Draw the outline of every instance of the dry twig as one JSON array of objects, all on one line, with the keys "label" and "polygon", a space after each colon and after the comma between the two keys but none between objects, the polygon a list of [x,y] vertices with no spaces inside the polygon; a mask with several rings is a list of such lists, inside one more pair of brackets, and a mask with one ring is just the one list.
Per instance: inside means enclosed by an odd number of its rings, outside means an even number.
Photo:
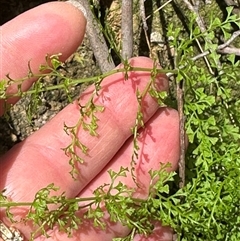
[{"label": "dry twig", "polygon": [[[234,40],[236,38],[239,36],[240,36],[240,30],[234,32],[230,38],[224,43],[218,46],[216,50],[219,53],[230,54],[234,54],[238,56],[240,56],[240,49],[238,48],[232,47],[228,47]],[[208,55],[212,52],[209,50],[207,50],[191,58],[192,61],[195,61],[203,57]],[[168,78],[174,75],[171,73],[167,73]],[[179,66],[179,69],[181,69],[185,67],[185,65],[183,66]]]},{"label": "dry twig", "polygon": [[184,80],[183,80],[177,83],[177,96],[178,110],[180,122],[179,121],[180,146],[180,152],[179,165],[178,163],[179,169],[179,175],[180,179],[179,186],[181,188],[183,188],[185,184],[185,154],[186,150],[185,139],[185,120],[183,108],[184,106]]},{"label": "dry twig", "polygon": [[[199,1],[196,1],[194,5],[193,5],[187,0],[183,0],[186,5],[190,11],[192,11],[196,16],[196,22],[199,27],[200,30],[203,34],[206,30],[206,28],[203,20],[200,15],[198,11],[199,9]],[[213,71],[209,62],[207,58],[204,55],[204,60],[211,74],[214,75],[214,71]],[[196,40],[196,42],[201,52],[203,52],[202,46],[198,40]],[[206,41],[208,41],[207,38]]]},{"label": "dry twig", "polygon": [[240,56],[240,49],[239,48],[231,47],[224,47],[226,48],[217,50],[218,53],[225,54],[234,54],[238,56]]},{"label": "dry twig", "polygon": [[142,19],[143,27],[144,32],[148,47],[151,53],[151,47],[147,32],[148,28],[146,21],[146,16],[145,11],[144,0],[140,0],[139,3],[141,19]]},{"label": "dry twig", "polygon": [[122,54],[121,54],[123,59],[128,59],[132,57],[133,51],[133,0],[122,0],[122,18],[121,22],[122,40]]},{"label": "dry twig", "polygon": [[87,25],[87,27],[86,32],[88,37],[95,57],[100,68],[103,73],[112,70],[115,66],[111,56],[109,53],[108,47],[105,40],[103,35],[95,18],[91,10],[88,0],[70,0],[73,1],[78,2],[83,5],[86,11]]},{"label": "dry twig", "polygon": [[[236,31],[232,34],[232,35],[225,43],[218,46],[216,50],[219,53],[230,54],[234,54],[240,56],[240,49],[238,48],[232,47],[228,47],[234,40],[235,39],[239,36],[240,36],[240,30]],[[209,50],[207,50],[196,56],[190,59],[193,61],[195,61],[205,56],[206,56],[212,52]],[[182,68],[184,67],[179,67]]]},{"label": "dry twig", "polygon": [[[167,2],[163,3],[160,7],[155,10],[154,10],[153,14],[155,14],[155,13],[160,11],[162,9],[172,1],[174,0],[168,0]],[[146,20],[150,18],[151,16],[152,18],[152,15],[148,15],[150,16],[146,17]],[[140,0],[141,2],[143,1],[141,0]],[[141,4],[142,6],[142,3]]]}]

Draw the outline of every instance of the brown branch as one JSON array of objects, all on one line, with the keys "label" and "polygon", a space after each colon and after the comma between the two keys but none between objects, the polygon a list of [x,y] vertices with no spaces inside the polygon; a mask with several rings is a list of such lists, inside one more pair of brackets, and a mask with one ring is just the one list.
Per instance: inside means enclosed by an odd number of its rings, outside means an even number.
[{"label": "brown branch", "polygon": [[[236,31],[235,31],[229,39],[224,43],[218,46],[216,50],[217,52],[227,54],[232,54],[232,53],[237,55],[240,56],[240,49],[233,47],[228,47],[234,40],[235,39],[239,36],[240,36],[240,30]],[[191,59],[191,60],[196,61],[196,60],[205,56],[206,56],[212,52],[209,50],[208,50],[192,58]]]},{"label": "brown branch", "polygon": [[149,39],[148,34],[147,35],[148,28],[146,20],[147,20],[146,17],[145,11],[144,0],[140,0],[139,2],[140,12],[141,18],[143,25],[143,29],[147,44],[150,51],[151,53],[151,47]]},{"label": "brown branch", "polygon": [[[240,37],[240,30],[236,31],[235,31],[229,39],[224,43],[218,46],[216,50],[218,53],[229,54],[234,54],[238,56],[240,56],[240,49],[238,48],[232,47],[228,47],[239,35]],[[210,54],[212,52],[209,50],[207,50],[199,54],[194,57],[191,58],[192,61],[195,61],[206,56]],[[174,75],[171,73],[167,73],[168,78]],[[181,69],[185,67],[186,66],[179,66],[179,69]]]},{"label": "brown branch", "polygon": [[[196,16],[196,22],[201,32],[204,33],[206,30],[205,24],[198,11],[199,9],[199,1],[196,1],[195,5],[193,5],[187,0],[183,0],[184,2],[187,6],[189,10],[193,12]],[[207,58],[204,55],[204,60],[211,74],[214,75],[214,71],[213,71],[209,62]],[[201,45],[197,39],[196,42],[201,52],[203,52]],[[208,39],[207,39],[204,41],[210,42],[212,42]]]},{"label": "brown branch", "polygon": [[87,24],[86,33],[88,38],[95,57],[98,64],[100,68],[103,73],[112,70],[115,66],[111,56],[109,53],[108,47],[105,40],[103,35],[95,18],[91,10],[88,0],[70,0],[70,1],[73,5],[76,4],[82,4],[86,11]]},{"label": "brown branch", "polygon": [[183,106],[184,108],[184,82],[183,80],[177,83],[177,96],[178,110],[180,122],[179,123],[180,144],[180,156],[178,165],[179,167],[179,175],[180,179],[179,186],[181,188],[183,188],[185,184],[185,154],[186,150],[185,139],[185,120]]},{"label": "brown branch", "polygon": [[143,28],[146,32],[148,29],[148,27],[146,21],[145,8],[144,4],[144,0],[141,0],[139,1],[140,13],[143,25]]},{"label": "brown branch", "polygon": [[240,30],[236,31],[232,34],[232,35],[225,43],[220,45],[219,48],[220,49],[222,49],[229,45],[233,42],[236,37],[240,36]]},{"label": "brown branch", "polygon": [[186,5],[187,5],[188,9],[194,13],[195,13],[196,17],[196,21],[201,31],[201,32],[205,32],[206,30],[206,28],[203,20],[199,14],[198,12],[199,6],[199,1],[196,1],[195,5],[193,5],[187,0],[183,0]]},{"label": "brown branch", "polygon": [[122,52],[121,54],[123,59],[128,59],[132,57],[133,53],[133,0],[122,0],[122,18],[121,22],[122,42]]},{"label": "brown branch", "polygon": [[217,51],[218,53],[225,54],[234,54],[238,56],[240,56],[240,49],[239,48],[231,47],[226,47],[226,48],[218,50]]}]

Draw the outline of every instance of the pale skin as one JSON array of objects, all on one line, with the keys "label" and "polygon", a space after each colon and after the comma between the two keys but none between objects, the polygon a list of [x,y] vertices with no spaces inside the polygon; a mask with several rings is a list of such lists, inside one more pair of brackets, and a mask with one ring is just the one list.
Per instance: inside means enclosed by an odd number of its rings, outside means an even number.
[{"label": "pale skin", "polygon": [[[66,192],[67,197],[72,198],[77,196],[84,197],[92,196],[92,192],[99,186],[110,181],[107,169],[118,171],[121,166],[130,168],[130,162],[132,153],[131,128],[134,124],[137,110],[136,88],[143,92],[150,78],[149,72],[131,72],[126,82],[122,73],[109,76],[103,82],[99,95],[94,102],[105,107],[104,113],[97,113],[99,120],[98,137],[92,137],[82,129],[78,131],[78,136],[90,150],[86,157],[81,152],[77,153],[85,159],[85,165],[78,165],[82,176],[75,181],[69,174],[70,168],[68,158],[61,149],[65,147],[70,143],[71,139],[63,130],[64,121],[68,126],[75,125],[79,117],[79,107],[76,102],[68,106],[42,128],[24,141],[13,148],[0,158],[0,190],[6,189],[6,194],[14,201],[31,201],[38,190],[52,183],[61,188],[59,193]],[[10,73],[11,78],[18,79],[26,76],[28,69],[27,63],[31,59],[31,67],[33,72],[37,74],[40,64],[44,63],[46,53],[51,54],[62,53],[61,60],[66,60],[76,49],[81,43],[84,36],[86,21],[82,13],[70,4],[62,2],[51,2],[31,10],[11,21],[1,27],[1,60],[0,79],[4,78],[6,74]],[[179,145],[178,112],[169,108],[159,108],[155,100],[147,94],[144,99],[143,111],[146,128],[141,131],[139,143],[140,149],[139,159],[136,168],[136,176],[141,188],[137,188],[130,174],[125,178],[117,179],[130,187],[136,188],[135,197],[146,198],[150,179],[148,172],[151,168],[155,170],[159,168],[159,162],[170,162],[172,166],[171,170],[176,170],[179,157]],[[48,233],[53,237],[46,240],[88,240],[109,241],[113,238],[126,236],[131,230],[121,225],[110,223],[106,214],[107,231],[94,228],[90,222],[81,227],[69,238],[56,227]],[[136,236],[134,240],[161,240],[168,241],[172,240],[172,233],[170,228],[161,226],[156,222],[156,228],[150,237]],[[153,67],[153,61],[144,57],[130,59],[131,65],[141,67]],[[156,88],[163,90],[168,90],[168,79],[163,75],[158,75],[156,81]],[[15,225],[27,239],[33,230],[31,224],[25,224]],[[17,208],[13,210],[16,219],[21,218],[26,213],[27,208]],[[91,86],[81,96],[80,100],[83,105],[89,98],[91,91]],[[23,83],[23,90],[27,90],[35,80],[31,79]],[[5,224],[10,225],[2,209],[0,218]],[[8,93],[16,91],[16,86],[12,86],[8,89]],[[2,115],[4,111],[2,102],[0,102],[0,114]],[[14,104],[18,99],[9,99],[8,102]],[[45,240],[44,236],[39,236],[34,240]]]}]

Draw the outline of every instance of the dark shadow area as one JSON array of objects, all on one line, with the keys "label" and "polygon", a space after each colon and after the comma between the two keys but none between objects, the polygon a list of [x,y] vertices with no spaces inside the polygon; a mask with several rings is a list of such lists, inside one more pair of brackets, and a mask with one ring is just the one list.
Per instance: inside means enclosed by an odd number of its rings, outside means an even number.
[{"label": "dark shadow area", "polygon": [[[150,55],[149,48],[147,43],[145,34],[143,28],[142,26],[141,31],[139,43],[139,48],[138,55],[141,56],[145,56],[149,57]],[[152,15],[153,15],[152,11],[153,1],[151,0],[149,0],[144,2],[145,12],[145,16],[151,16],[151,17],[147,19],[147,24],[148,28],[147,33],[148,39],[150,39],[150,35],[152,31],[151,27],[152,25]]]},{"label": "dark shadow area", "polygon": [[[233,8],[232,13],[240,16],[240,7],[238,3],[237,5],[237,2],[233,0],[216,0],[216,2],[221,10],[223,14],[224,20],[227,16],[227,12],[226,8],[232,6]],[[235,29],[235,32],[238,28],[238,26],[237,25],[233,23],[232,25]]]},{"label": "dark shadow area", "polygon": [[[106,20],[108,16],[109,11],[113,2],[113,0],[100,0],[99,3],[99,8],[92,9],[94,10],[94,14],[99,21],[103,28],[104,29],[106,29],[106,23],[107,21]],[[116,66],[120,64],[121,63],[121,59],[120,59],[118,54],[112,49],[111,48],[111,42],[110,44],[105,34],[103,34],[105,40],[109,50],[110,50],[110,54],[112,58],[115,65]],[[93,60],[96,64],[97,62],[94,55],[93,56]]]},{"label": "dark shadow area", "polygon": [[[162,29],[163,38],[165,39],[166,48],[168,59],[170,63],[170,65],[173,69],[174,67],[174,61],[171,51],[171,49],[168,42],[167,31],[168,25],[167,21],[168,22],[166,18],[163,10],[160,10],[159,12],[159,16]],[[156,2],[158,8],[160,8],[162,5],[163,4],[162,1],[158,1],[160,2]]]},{"label": "dark shadow area", "polygon": [[41,0],[29,1],[25,0],[15,1],[16,0],[5,1],[1,0],[3,1],[0,1],[0,25],[2,25],[8,21],[9,21],[20,14],[30,9],[47,2],[50,2],[50,0]]},{"label": "dark shadow area", "polygon": [[12,126],[11,124],[11,120],[8,120],[4,117],[0,117],[0,155],[1,155],[13,147],[16,143],[20,142],[20,141],[16,132]]}]

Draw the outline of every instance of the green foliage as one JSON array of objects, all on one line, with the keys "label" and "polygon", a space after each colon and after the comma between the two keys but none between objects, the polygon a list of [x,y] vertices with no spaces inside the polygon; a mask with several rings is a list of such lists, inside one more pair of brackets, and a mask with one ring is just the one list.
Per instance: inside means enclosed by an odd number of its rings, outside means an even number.
[{"label": "green foliage", "polygon": [[[100,186],[94,192],[92,197],[86,198],[77,197],[69,200],[65,195],[65,193],[58,195],[53,194],[59,190],[53,184],[49,184],[47,187],[40,190],[36,193],[34,201],[29,203],[13,203],[4,196],[4,191],[0,195],[0,202],[2,207],[6,207],[8,216],[14,223],[15,221],[11,213],[11,207],[18,206],[30,206],[29,210],[22,222],[28,221],[32,221],[37,228],[31,235],[31,241],[39,231],[47,237],[46,229],[48,228],[52,229],[56,225],[60,228],[58,229],[65,232],[71,237],[73,230],[78,228],[78,225],[82,224],[84,220],[92,220],[94,227],[107,228],[104,218],[104,213],[106,208],[112,222],[120,222],[130,228],[133,233],[141,233],[147,235],[153,230],[152,220],[160,220],[158,205],[162,202],[157,201],[153,194],[157,192],[157,197],[161,200],[168,200],[161,194],[169,193],[168,182],[173,180],[174,173],[168,174],[165,169],[170,165],[165,163],[159,171],[150,171],[150,175],[152,180],[152,184],[149,189],[149,197],[146,199],[134,198],[133,195],[136,189],[131,189],[122,183],[115,180],[119,177],[126,177],[128,170],[127,168],[121,168],[117,173],[111,170],[109,172],[111,179],[111,183]],[[82,217],[77,216],[76,212],[82,209],[85,210]],[[81,202],[84,202],[84,206],[81,208]],[[131,234],[126,240],[130,240]]]},{"label": "green foliage", "polygon": [[[78,129],[82,128],[93,136],[97,136],[98,120],[95,113],[104,112],[104,107],[95,105],[93,99],[100,89],[103,78],[117,72],[123,72],[127,81],[129,71],[134,70],[151,72],[151,78],[146,89],[141,94],[137,89],[136,94],[138,106],[135,124],[132,129],[134,139],[133,144],[132,167],[130,171],[135,181],[134,168],[138,155],[138,144],[137,140],[139,127],[144,127],[141,109],[142,100],[146,93],[150,93],[162,105],[167,93],[159,93],[154,87],[154,78],[157,73],[171,72],[176,75],[176,82],[183,81],[184,85],[184,114],[186,118],[186,127],[189,143],[186,159],[186,185],[181,189],[172,189],[171,187],[176,185],[177,173],[167,173],[166,169],[169,165],[164,165],[157,171],[150,170],[151,182],[148,198],[144,199],[133,198],[134,189],[130,189],[122,183],[116,181],[118,176],[125,177],[129,169],[122,168],[117,172],[109,171],[111,183],[102,185],[95,190],[92,197],[86,198],[77,197],[69,200],[64,193],[60,195],[54,195],[58,188],[51,184],[37,192],[33,203],[19,203],[11,202],[4,194],[4,190],[0,195],[0,205],[6,208],[7,215],[14,223],[14,218],[11,213],[11,208],[17,206],[30,206],[29,212],[22,221],[31,220],[38,229],[32,233],[32,240],[38,231],[47,236],[46,229],[58,225],[59,229],[70,235],[86,220],[91,220],[95,226],[105,229],[104,214],[106,208],[112,222],[119,222],[129,227],[132,231],[126,238],[114,238],[115,241],[131,241],[136,233],[147,235],[153,230],[152,221],[161,221],[163,225],[170,225],[176,233],[179,241],[210,240],[220,240],[235,241],[240,240],[240,123],[240,80],[239,76],[240,68],[240,61],[233,55],[228,55],[223,62],[221,54],[217,53],[218,44],[215,39],[216,33],[220,31],[226,40],[231,37],[232,22],[240,28],[240,19],[235,15],[231,15],[231,8],[227,8],[227,17],[224,21],[213,15],[208,19],[209,23],[208,30],[202,33],[195,23],[196,17],[191,15],[188,22],[189,38],[182,38],[181,34],[185,29],[179,25],[172,23],[168,25],[168,35],[172,40],[171,45],[176,52],[175,69],[170,71],[157,69],[133,68],[125,60],[123,69],[115,70],[100,76],[79,80],[72,80],[61,75],[57,69],[62,65],[57,56],[47,56],[46,65],[40,67],[42,71],[50,70],[52,76],[57,76],[61,78],[61,84],[46,89],[40,82],[35,84],[34,88],[26,93],[21,93],[21,82],[31,76],[35,76],[29,67],[29,75],[21,80],[12,80],[8,75],[6,80],[0,82],[0,98],[4,100],[6,87],[13,81],[19,83],[19,92],[15,95],[31,94],[32,100],[29,111],[30,114],[36,109],[40,101],[39,93],[56,88],[63,88],[67,94],[70,86],[90,81],[94,82],[96,87],[89,100],[84,106],[80,106],[79,119],[76,125],[70,127],[65,124],[64,129],[72,138],[72,142],[63,149],[69,158],[69,162],[72,167],[71,175],[74,179],[79,174],[75,164],[83,163],[84,159],[76,155],[76,149],[80,149],[85,156],[88,152],[88,148],[77,136]],[[195,44],[197,40],[202,41],[206,39],[203,51],[207,51],[206,57],[214,73],[207,69],[202,58],[196,60],[192,59],[198,54]],[[80,210],[84,210],[84,214],[81,218],[75,214]],[[105,29],[108,36],[113,36],[109,29]],[[114,51],[119,51],[118,46],[112,45]],[[38,78],[42,78],[46,75],[42,73]],[[52,66],[48,65],[50,59]],[[109,37],[109,41],[115,42]],[[72,101],[70,95],[68,100]],[[81,202],[85,203],[81,207]]]},{"label": "green foliage", "polygon": [[[238,89],[240,85],[239,73],[240,63],[233,55],[228,55],[228,62],[220,64],[221,55],[216,53],[217,44],[210,44],[206,40],[205,49],[211,52],[207,57],[210,64],[218,74],[214,75],[209,73],[200,65],[190,60],[193,56],[194,52],[193,48],[188,48],[189,43],[184,40],[179,42],[175,42],[179,57],[178,62],[181,67],[176,80],[184,80],[185,98],[184,113],[187,118],[186,125],[186,130],[189,140],[188,152],[186,158],[186,173],[187,185],[172,196],[180,194],[183,198],[178,199],[180,203],[174,208],[169,208],[176,211],[171,220],[166,224],[170,224],[178,234],[179,240],[239,240],[240,236],[240,221],[239,217],[240,211],[240,191],[239,187],[240,183],[240,129],[239,122],[240,117],[239,108],[239,94],[234,93],[233,86]],[[221,29],[226,39],[231,36],[227,32],[230,28],[230,23],[233,21],[239,24],[239,18],[235,15],[229,15],[231,9],[228,9],[227,19],[223,22],[216,18],[210,24],[210,28],[203,35],[205,39],[212,40],[216,29]],[[200,31],[193,30],[191,39],[195,40],[202,37]],[[169,34],[177,39],[177,35],[174,36],[174,31],[170,31]],[[176,32],[180,32],[179,28]],[[184,52],[183,56],[180,54]]]},{"label": "green foliage", "polygon": [[[76,167],[77,162],[82,163],[83,163],[84,159],[80,157],[76,154],[76,148],[80,149],[83,154],[87,155],[88,151],[88,147],[82,143],[79,139],[77,135],[79,128],[82,127],[82,129],[89,132],[91,136],[98,136],[97,132],[98,124],[97,125],[98,119],[95,114],[97,112],[101,112],[105,111],[103,106],[98,106],[93,103],[93,96],[97,93],[93,93],[92,97],[85,106],[80,106],[80,117],[76,125],[71,127],[70,127],[65,124],[64,125],[64,131],[65,131],[67,135],[71,135],[71,139],[72,139],[71,143],[65,148],[63,148],[64,151],[67,156],[70,157],[69,163],[73,169],[69,172],[74,179],[78,176],[79,172]],[[90,123],[89,121],[90,118]]]}]

